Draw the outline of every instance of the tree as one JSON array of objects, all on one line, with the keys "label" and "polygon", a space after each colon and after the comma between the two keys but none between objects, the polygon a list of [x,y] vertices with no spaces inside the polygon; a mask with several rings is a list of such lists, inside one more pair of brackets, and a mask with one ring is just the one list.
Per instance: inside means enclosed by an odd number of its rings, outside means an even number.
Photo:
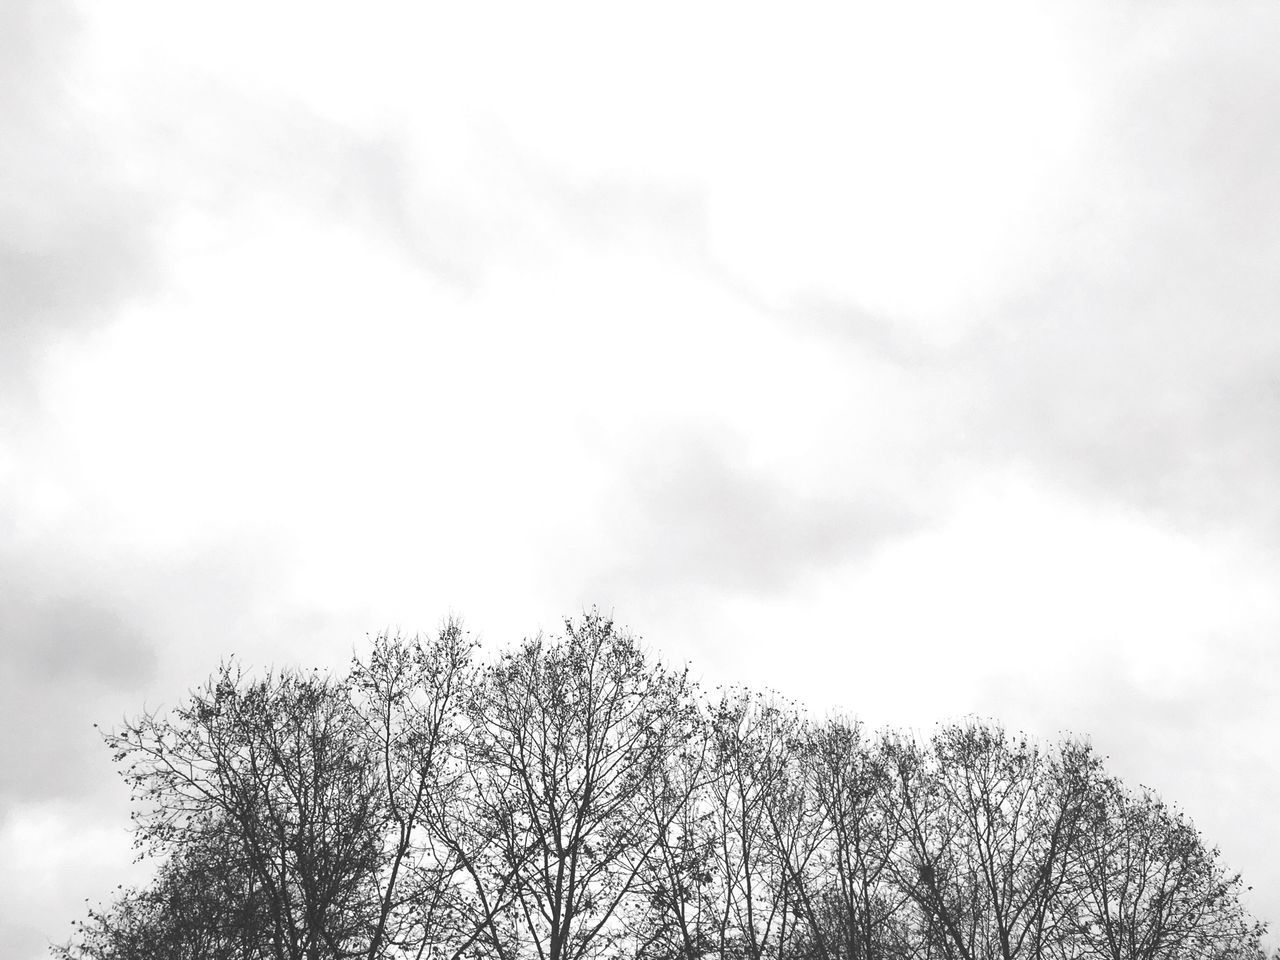
[{"label": "tree", "polygon": [[1073,855],[1081,837],[1088,790],[1098,764],[1085,744],[1065,743],[1056,753],[1046,754],[1024,737],[1010,737],[1000,726],[975,723],[944,727],[934,736],[928,755],[907,741],[890,744],[900,798],[898,827],[906,838],[906,856],[898,857],[894,874],[928,919],[928,936],[946,955],[960,960],[1038,958],[1064,953],[1068,934],[1062,895],[1071,874]]},{"label": "tree", "polygon": [[[476,872],[481,883],[514,874],[513,905],[504,918],[494,917],[488,928],[491,944],[502,957],[517,956],[524,946],[543,960],[579,960],[614,950],[624,934],[616,919],[620,904],[637,889],[641,871],[659,841],[644,807],[648,788],[695,726],[688,676],[648,662],[635,639],[596,612],[568,622],[563,638],[535,637],[499,657],[479,683],[470,713],[473,731],[468,758],[476,771],[480,821],[499,827],[498,847],[488,855],[488,870]],[[491,902],[502,894],[496,889],[487,895]]]},{"label": "tree", "polygon": [[69,943],[54,948],[54,955],[65,960],[243,960],[270,956],[261,933],[267,929],[266,901],[238,849],[226,842],[228,832],[220,830],[201,843],[185,847],[163,864],[151,886],[124,891],[110,907],[90,910],[87,920],[78,922],[75,935]]},{"label": "tree", "polygon": [[354,658],[348,683],[357,717],[363,722],[363,750],[379,771],[385,816],[379,832],[380,849],[373,928],[363,955],[370,960],[399,952],[445,958],[461,956],[483,935],[493,911],[506,903],[501,895],[495,906],[476,899],[473,876],[476,858],[487,842],[468,816],[474,809],[465,759],[466,711],[476,683],[475,644],[457,620],[450,620],[434,638],[379,636],[364,659]]},{"label": "tree", "polygon": [[1177,960],[1206,957],[1260,957],[1261,926],[1250,920],[1240,904],[1241,878],[1227,873],[1218,861],[1218,849],[1206,847],[1200,835],[1184,815],[1168,807],[1147,788],[1132,794],[1113,778],[1100,779],[1089,809],[1088,828],[1080,850],[1078,935],[1094,955],[1112,960]]},{"label": "tree", "polygon": [[709,787],[714,773],[709,767],[711,745],[708,727],[699,714],[692,735],[668,757],[663,769],[647,783],[641,805],[646,814],[646,829],[654,838],[654,847],[637,878],[636,897],[628,918],[636,957],[648,960],[692,960],[713,954],[718,941],[720,890],[715,863],[716,834]]},{"label": "tree", "polygon": [[252,681],[230,662],[168,717],[150,713],[107,737],[141,808],[134,813],[139,845],[165,854],[210,843],[236,849],[264,902],[263,950],[277,960],[315,960],[364,954],[376,922],[377,880],[383,861],[380,829],[386,812],[381,780],[366,746],[362,723],[351,705],[346,686],[316,673],[279,673]]},{"label": "tree", "polygon": [[[148,714],[106,737],[141,809],[134,813],[138,845],[146,852],[168,858],[156,887],[119,903],[113,912],[91,917],[101,930],[133,928],[143,914],[157,923],[153,902],[178,903],[183,879],[198,877],[194,865],[210,859],[211,849],[233,853],[255,896],[254,945],[237,955],[312,960],[331,957],[376,958],[404,954],[460,955],[482,934],[487,915],[476,906],[468,873],[478,832],[466,818],[466,781],[463,752],[464,712],[475,684],[474,646],[458,623],[451,622],[429,639],[379,636],[341,681],[314,673],[285,672],[254,681],[229,662],[171,714]],[[222,914],[234,915],[244,896],[231,890],[221,902],[208,887],[199,895]]]},{"label": "tree", "polygon": [[889,811],[893,785],[886,760],[873,746],[865,741],[859,724],[834,717],[812,732],[809,742],[811,789],[828,838],[819,855],[823,885],[807,899],[817,902],[812,924],[817,955],[826,960],[888,960],[909,955],[908,897],[893,883],[889,867],[902,844],[897,816]]},{"label": "tree", "polygon": [[815,847],[807,832],[814,824],[807,806],[800,754],[804,732],[802,719],[792,707],[742,690],[724,696],[711,710],[714,770],[711,791],[715,819],[717,872],[722,878],[722,909],[719,949],[721,956],[741,956],[755,960],[783,954],[805,916],[798,873],[806,869]]},{"label": "tree", "polygon": [[537,636],[482,663],[468,634],[454,621],[427,639],[378,636],[342,677],[294,670],[251,676],[229,661],[171,712],[145,714],[105,737],[133,793],[136,845],[159,863],[154,882],[91,911],[70,942],[54,950],[60,960],[579,960],[627,955],[640,960],[1259,960],[1261,928],[1240,905],[1241,886],[1186,818],[1145,789],[1133,793],[1106,773],[1088,745],[1068,739],[1047,748],[981,721],[943,726],[927,741],[889,732],[871,741],[857,723],[836,717],[817,724],[790,703],[740,690],[705,703],[685,673],[651,661],[634,637],[594,611],[567,624],[563,637]]}]

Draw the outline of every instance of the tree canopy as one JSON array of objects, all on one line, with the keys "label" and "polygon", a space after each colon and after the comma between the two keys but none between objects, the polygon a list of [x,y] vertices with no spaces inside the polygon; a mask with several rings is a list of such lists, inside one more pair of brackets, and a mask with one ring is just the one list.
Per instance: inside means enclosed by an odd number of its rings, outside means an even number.
[{"label": "tree canopy", "polygon": [[229,661],[171,712],[145,714],[105,736],[134,801],[133,824],[139,853],[158,860],[154,881],[90,912],[69,943],[53,948],[60,960],[590,960],[595,958],[801,960],[1262,960],[1262,928],[1241,905],[1242,884],[1183,814],[1146,789],[1123,785],[1083,739],[1041,744],[981,719],[943,725],[927,740],[896,731],[872,732],[845,715],[817,718],[770,695],[739,689],[708,697],[679,669],[655,662],[632,635],[595,611],[566,623],[562,636],[536,636],[487,659],[457,622],[426,638],[379,637],[340,675],[288,670],[254,676]]}]

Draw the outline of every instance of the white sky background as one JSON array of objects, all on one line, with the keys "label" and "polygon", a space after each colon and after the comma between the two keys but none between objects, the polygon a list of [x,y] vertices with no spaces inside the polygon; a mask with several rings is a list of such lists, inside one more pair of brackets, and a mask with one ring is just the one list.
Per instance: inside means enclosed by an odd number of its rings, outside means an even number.
[{"label": "white sky background", "polygon": [[1049,738],[1063,729],[1090,736],[1117,772],[1183,806],[1253,886],[1254,911],[1280,924],[1280,764],[1280,506],[1280,4],[1237,2],[708,4],[387,4],[117,2],[9,1],[0,6],[0,942],[15,960],[33,960],[97,899],[131,876],[125,792],[91,726],[175,700],[231,652],[251,663],[342,663],[368,631],[433,629],[451,611],[497,646],[598,603],[711,684],[743,682],[916,730],[975,712]]}]

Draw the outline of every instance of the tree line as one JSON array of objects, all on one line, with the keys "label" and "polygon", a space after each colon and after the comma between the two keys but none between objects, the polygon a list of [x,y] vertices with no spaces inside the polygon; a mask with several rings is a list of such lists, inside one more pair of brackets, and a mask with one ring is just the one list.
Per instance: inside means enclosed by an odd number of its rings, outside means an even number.
[{"label": "tree line", "polygon": [[104,736],[132,793],[135,844],[159,863],[153,882],[90,912],[55,955],[65,960],[589,960],[593,958],[797,960],[1262,960],[1261,929],[1241,905],[1242,884],[1184,815],[1144,788],[1131,789],[1109,774],[1088,743],[1073,738],[1045,746],[981,720],[945,725],[926,739],[896,731],[872,732],[842,715],[815,720],[790,703],[742,689],[704,695],[686,672],[652,661],[632,635],[596,612],[567,622],[563,636],[536,636],[486,659],[457,622],[426,638],[378,637],[344,675],[288,670],[255,675],[229,661],[173,710],[143,715]]}]

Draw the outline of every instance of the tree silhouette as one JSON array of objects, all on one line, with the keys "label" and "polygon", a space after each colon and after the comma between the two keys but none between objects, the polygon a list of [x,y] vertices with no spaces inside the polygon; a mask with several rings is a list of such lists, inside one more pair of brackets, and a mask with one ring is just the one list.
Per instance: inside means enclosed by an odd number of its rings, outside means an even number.
[{"label": "tree silhouette", "polygon": [[942,726],[926,741],[891,730],[868,736],[857,722],[835,716],[818,722],[787,701],[741,689],[704,699],[684,671],[657,664],[630,634],[596,611],[566,622],[562,636],[537,635],[485,659],[458,622],[427,638],[377,637],[342,676],[287,670],[255,676],[229,661],[170,712],[145,714],[105,736],[133,797],[136,845],[159,864],[153,882],[88,913],[69,943],[53,948],[59,960],[585,960],[619,957],[646,960],[1260,960],[1263,929],[1241,905],[1242,884],[1186,818],[1146,789],[1130,790],[1110,775],[1086,742],[1070,739],[1045,746],[978,719]]}]

